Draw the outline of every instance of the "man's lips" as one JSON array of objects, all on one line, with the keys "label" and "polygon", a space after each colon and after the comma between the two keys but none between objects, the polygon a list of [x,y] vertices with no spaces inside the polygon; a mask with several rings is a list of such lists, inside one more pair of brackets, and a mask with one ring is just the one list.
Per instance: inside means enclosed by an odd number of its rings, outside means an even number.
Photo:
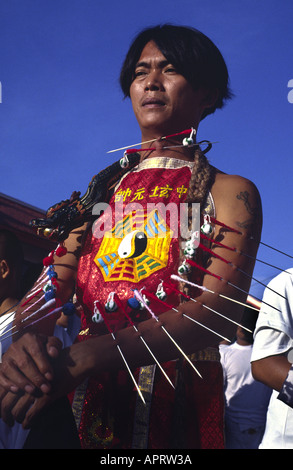
[{"label": "man's lips", "polygon": [[158,107],[165,106],[165,102],[157,98],[146,98],[142,103],[142,107]]}]

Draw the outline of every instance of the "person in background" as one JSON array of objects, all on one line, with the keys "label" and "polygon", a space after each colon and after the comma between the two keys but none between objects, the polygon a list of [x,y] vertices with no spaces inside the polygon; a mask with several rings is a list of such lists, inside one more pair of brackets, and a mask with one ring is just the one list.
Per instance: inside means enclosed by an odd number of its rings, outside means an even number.
[{"label": "person in background", "polygon": [[253,333],[257,318],[257,312],[247,307],[242,318],[241,323],[242,327],[237,327],[236,340],[231,344],[221,344],[220,348],[221,362],[223,370],[224,382],[225,406],[225,445],[226,449],[256,449],[261,441],[265,427],[267,409],[271,394],[271,388],[255,380],[252,375],[250,362],[253,342]]},{"label": "person in background", "polygon": [[[3,228],[0,232],[0,362],[2,361],[2,357],[11,344],[14,330],[13,323],[15,312],[21,298],[23,275],[23,261],[24,259],[22,245],[17,236],[12,232]],[[42,449],[44,441],[50,447],[58,448],[58,444],[59,432],[67,434],[70,445],[79,448],[79,442],[69,402],[67,402],[63,399],[58,401],[54,407],[50,407],[41,421],[37,423],[31,430],[27,429],[25,431],[20,423],[6,423],[0,418],[0,449],[9,449],[38,448],[38,443],[41,438],[42,442]],[[77,315],[67,317],[62,313],[57,321],[54,332],[54,336],[60,339],[64,347],[71,345],[79,330],[80,326],[80,320]],[[65,329],[62,325],[66,325]],[[46,438],[42,438],[45,434]]]},{"label": "person in background", "polygon": [[251,360],[252,372],[255,379],[265,384],[273,389],[268,409],[266,427],[262,442],[258,448],[265,449],[293,449],[293,365],[293,268],[284,271],[271,280],[264,291],[263,300],[255,331],[254,342]]}]

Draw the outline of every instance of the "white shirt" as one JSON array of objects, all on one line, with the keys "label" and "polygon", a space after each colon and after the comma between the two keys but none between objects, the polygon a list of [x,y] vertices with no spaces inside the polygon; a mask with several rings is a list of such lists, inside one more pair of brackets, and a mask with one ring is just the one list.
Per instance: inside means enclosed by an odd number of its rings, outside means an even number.
[{"label": "white shirt", "polygon": [[[289,353],[293,348],[293,317],[292,313],[293,301],[293,269],[286,269],[290,274],[283,272],[274,278],[268,285],[264,292],[263,301],[259,315],[254,335],[254,342],[251,361],[255,361],[269,356]],[[277,399],[278,391],[273,391],[268,410],[266,430],[260,448],[268,449],[281,448],[293,448],[293,409],[286,405],[281,401]],[[270,288],[282,295],[283,297],[271,291]]]},{"label": "white shirt", "polygon": [[220,345],[221,362],[223,370],[224,380],[225,404],[225,419],[238,424],[241,431],[244,431],[250,428],[256,428],[264,426],[266,418],[266,414],[269,401],[271,394],[271,389],[260,382],[255,381],[251,373],[251,368],[250,361],[252,349],[252,345],[241,345],[236,342],[230,345]]}]

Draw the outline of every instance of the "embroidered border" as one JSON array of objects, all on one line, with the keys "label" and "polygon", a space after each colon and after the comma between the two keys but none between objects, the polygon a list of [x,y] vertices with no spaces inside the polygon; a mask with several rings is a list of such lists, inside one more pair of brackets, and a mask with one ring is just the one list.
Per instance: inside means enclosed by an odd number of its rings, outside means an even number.
[{"label": "embroidered border", "polygon": [[79,429],[82,413],[85,395],[87,388],[88,380],[86,380],[76,388],[72,404],[72,410],[76,424],[78,430]]},{"label": "embroidered border", "polygon": [[139,396],[137,397],[136,404],[133,433],[132,448],[135,449],[147,449],[148,445],[149,423],[150,412],[154,379],[156,369],[156,365],[152,365],[150,366],[142,367],[140,370],[138,384],[144,396],[146,404],[144,405],[141,400]]}]

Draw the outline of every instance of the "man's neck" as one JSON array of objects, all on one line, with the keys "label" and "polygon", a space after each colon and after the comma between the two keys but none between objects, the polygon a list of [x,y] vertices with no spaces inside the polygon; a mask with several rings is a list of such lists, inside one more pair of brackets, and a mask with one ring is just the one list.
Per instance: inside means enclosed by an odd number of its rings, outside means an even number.
[{"label": "man's neck", "polygon": [[182,142],[173,140],[172,141],[162,140],[155,140],[154,142],[148,145],[142,145],[142,148],[151,148],[155,150],[147,150],[142,153],[142,161],[146,158],[150,158],[160,156],[160,157],[165,156],[171,158],[176,158],[189,161],[193,161],[194,147],[186,147],[182,146]]}]

